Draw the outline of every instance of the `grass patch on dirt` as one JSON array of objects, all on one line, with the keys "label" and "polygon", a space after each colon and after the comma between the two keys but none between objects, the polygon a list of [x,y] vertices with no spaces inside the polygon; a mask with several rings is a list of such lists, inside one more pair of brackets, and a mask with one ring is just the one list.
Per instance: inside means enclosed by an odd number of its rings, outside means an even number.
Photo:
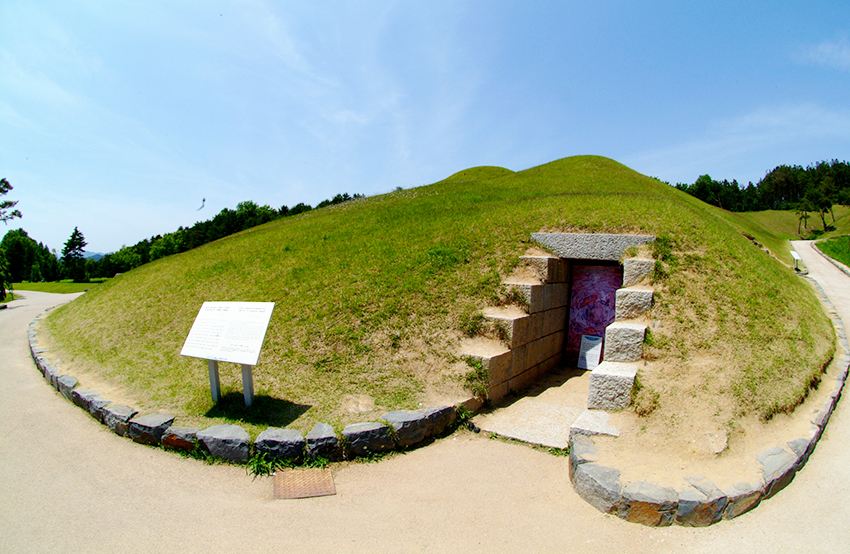
[{"label": "grass patch on dirt", "polygon": [[53,293],[67,294],[88,291],[108,280],[99,278],[88,282],[80,283],[69,280],[65,280],[56,282],[28,282],[14,283],[13,288],[17,290],[24,290]]},{"label": "grass patch on dirt", "polygon": [[[437,398],[457,394],[470,367],[452,355],[474,312],[495,301],[500,280],[530,245],[530,233],[541,230],[648,233],[668,237],[671,249],[653,312],[651,362],[642,378],[644,385],[660,392],[659,411],[677,395],[698,406],[720,396],[729,402],[716,416],[724,421],[742,414],[769,415],[797,404],[831,352],[833,332],[811,289],[790,270],[747,240],[724,212],[606,158],[583,155],[516,172],[501,168],[471,168],[432,185],[394,192],[272,222],[176,256],[164,258],[112,279],[51,314],[46,323],[65,360],[126,393],[142,408],[168,410],[187,421],[233,421],[308,429],[318,420],[338,426],[379,416],[385,410],[429,405]],[[260,418],[239,412],[237,397],[229,408],[211,406],[205,362],[178,356],[199,307],[206,300],[277,302],[260,361],[254,372],[256,393],[266,400]],[[236,396],[241,390],[239,366],[221,363],[222,393]],[[374,406],[350,410],[351,398],[372,398]]]},{"label": "grass patch on dirt", "polygon": [[817,247],[824,253],[847,266],[850,266],[850,235],[831,238],[817,243]]}]

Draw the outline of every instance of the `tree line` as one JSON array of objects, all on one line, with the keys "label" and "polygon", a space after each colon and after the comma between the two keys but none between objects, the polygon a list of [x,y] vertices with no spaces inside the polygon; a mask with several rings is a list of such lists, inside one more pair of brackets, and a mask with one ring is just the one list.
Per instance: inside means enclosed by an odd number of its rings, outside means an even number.
[{"label": "tree line", "polygon": [[827,214],[834,220],[833,205],[850,205],[850,163],[835,160],[823,161],[804,167],[797,165],[781,165],[774,168],[755,184],[750,182],[744,187],[735,180],[716,181],[708,175],[699,176],[693,184],[677,183],[676,188],[694,196],[705,202],[730,211],[795,210],[801,223],[806,223],[811,214],[819,216],[824,230],[828,229]]},{"label": "tree line", "polygon": [[[184,252],[207,243],[270,221],[365,197],[361,194],[340,193],[317,204],[315,208],[308,204],[299,203],[291,208],[285,205],[277,209],[250,201],[239,202],[235,209],[225,208],[211,219],[200,221],[189,227],[179,227],[176,231],[144,239],[131,246],[124,246],[117,251],[98,258],[85,257],[85,238],[78,228],[74,229],[60,254],[32,238],[22,228],[7,231],[0,244],[0,301],[4,298],[6,288],[14,282],[29,281],[33,282],[69,279],[76,281],[85,281],[92,278],[108,278],[168,255]],[[7,208],[14,207],[15,202],[5,200],[0,209],[0,222],[21,216],[19,211],[8,212]],[[1,196],[13,187],[3,178]]]},{"label": "tree line", "polygon": [[259,205],[252,201],[242,201],[233,209],[225,208],[209,220],[200,221],[189,227],[180,227],[174,232],[158,235],[142,240],[131,246],[126,246],[97,260],[90,258],[86,260],[87,274],[91,277],[112,277],[118,273],[122,273],[149,262],[170,255],[184,252],[230,235],[280,218],[293,216],[313,210],[365,197],[361,194],[342,193],[321,202],[314,208],[308,204],[298,203],[290,209],[286,204],[277,209],[264,205]]}]

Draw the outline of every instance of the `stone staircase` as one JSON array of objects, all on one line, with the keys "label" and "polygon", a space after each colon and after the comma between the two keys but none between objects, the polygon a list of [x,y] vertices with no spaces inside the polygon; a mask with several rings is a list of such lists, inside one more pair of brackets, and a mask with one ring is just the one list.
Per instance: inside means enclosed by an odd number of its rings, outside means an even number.
[{"label": "stone staircase", "polygon": [[[502,282],[505,305],[487,307],[482,311],[487,331],[484,335],[463,341],[459,354],[481,361],[488,374],[487,397],[491,402],[498,402],[509,394],[523,391],[560,364],[565,343],[569,301],[569,261],[565,258],[550,254],[522,255],[518,269]],[[656,262],[649,258],[631,257],[623,260],[623,286],[615,292],[615,321],[605,329],[603,360],[591,373],[585,407],[576,406],[581,412],[569,428],[569,434],[618,436],[618,431],[609,421],[608,412],[620,410],[629,405],[636,375],[642,358],[648,314],[653,302],[653,289],[645,283]],[[551,424],[565,426],[571,422],[559,421]]]},{"label": "stone staircase", "polygon": [[517,392],[527,387],[561,362],[564,341],[568,302],[567,265],[565,260],[551,255],[528,255],[521,257],[518,270],[502,282],[504,298],[515,302],[507,305],[487,307],[482,312],[490,330],[489,336],[478,337],[462,342],[460,355],[479,360],[488,371],[487,397],[492,401],[499,401],[511,392]]},{"label": "stone staircase", "polygon": [[619,436],[618,430],[610,424],[607,412],[625,409],[630,403],[633,386],[643,355],[643,349],[647,326],[646,320],[653,303],[653,288],[644,284],[654,267],[654,260],[647,258],[628,258],[623,261],[624,270],[623,287],[616,291],[615,304],[615,321],[606,328],[605,334],[603,360],[591,373],[587,404],[587,408],[571,426],[569,434]]}]

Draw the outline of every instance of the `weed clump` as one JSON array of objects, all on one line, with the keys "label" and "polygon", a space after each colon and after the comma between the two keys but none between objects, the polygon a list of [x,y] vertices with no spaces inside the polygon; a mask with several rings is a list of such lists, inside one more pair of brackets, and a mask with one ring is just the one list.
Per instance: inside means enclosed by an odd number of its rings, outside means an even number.
[{"label": "weed clump", "polygon": [[488,387],[489,375],[487,368],[485,368],[481,359],[467,355],[463,360],[473,369],[464,375],[464,386],[477,397],[481,397],[486,396]]},{"label": "weed clump", "polygon": [[636,376],[632,390],[631,399],[633,409],[638,416],[643,417],[648,416],[655,411],[658,407],[660,399],[660,395],[657,391],[642,383],[638,376]]}]

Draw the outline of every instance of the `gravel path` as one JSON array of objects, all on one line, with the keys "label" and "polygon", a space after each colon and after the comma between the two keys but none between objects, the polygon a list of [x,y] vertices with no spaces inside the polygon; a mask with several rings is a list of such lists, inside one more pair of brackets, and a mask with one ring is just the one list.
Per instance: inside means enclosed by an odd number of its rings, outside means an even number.
[{"label": "gravel path", "polygon": [[[657,552],[661,551],[730,552],[758,551],[811,552],[845,551],[850,540],[846,499],[850,498],[850,414],[842,401],[813,457],[791,485],[748,515],[704,529],[641,527],[598,512],[575,495],[568,481],[566,459],[466,433],[458,433],[433,445],[377,464],[353,464],[335,469],[337,496],[291,501],[273,500],[270,479],[251,480],[240,467],[212,466],[139,445],[112,434],[48,387],[36,372],[27,351],[26,324],[45,307],[69,300],[66,296],[23,291],[25,297],[0,314],[0,552],[84,551],[89,552],[210,552],[288,547],[314,551],[398,551]],[[846,322],[850,325],[850,279],[813,252],[808,243],[794,243],[813,276],[822,283]]]}]

